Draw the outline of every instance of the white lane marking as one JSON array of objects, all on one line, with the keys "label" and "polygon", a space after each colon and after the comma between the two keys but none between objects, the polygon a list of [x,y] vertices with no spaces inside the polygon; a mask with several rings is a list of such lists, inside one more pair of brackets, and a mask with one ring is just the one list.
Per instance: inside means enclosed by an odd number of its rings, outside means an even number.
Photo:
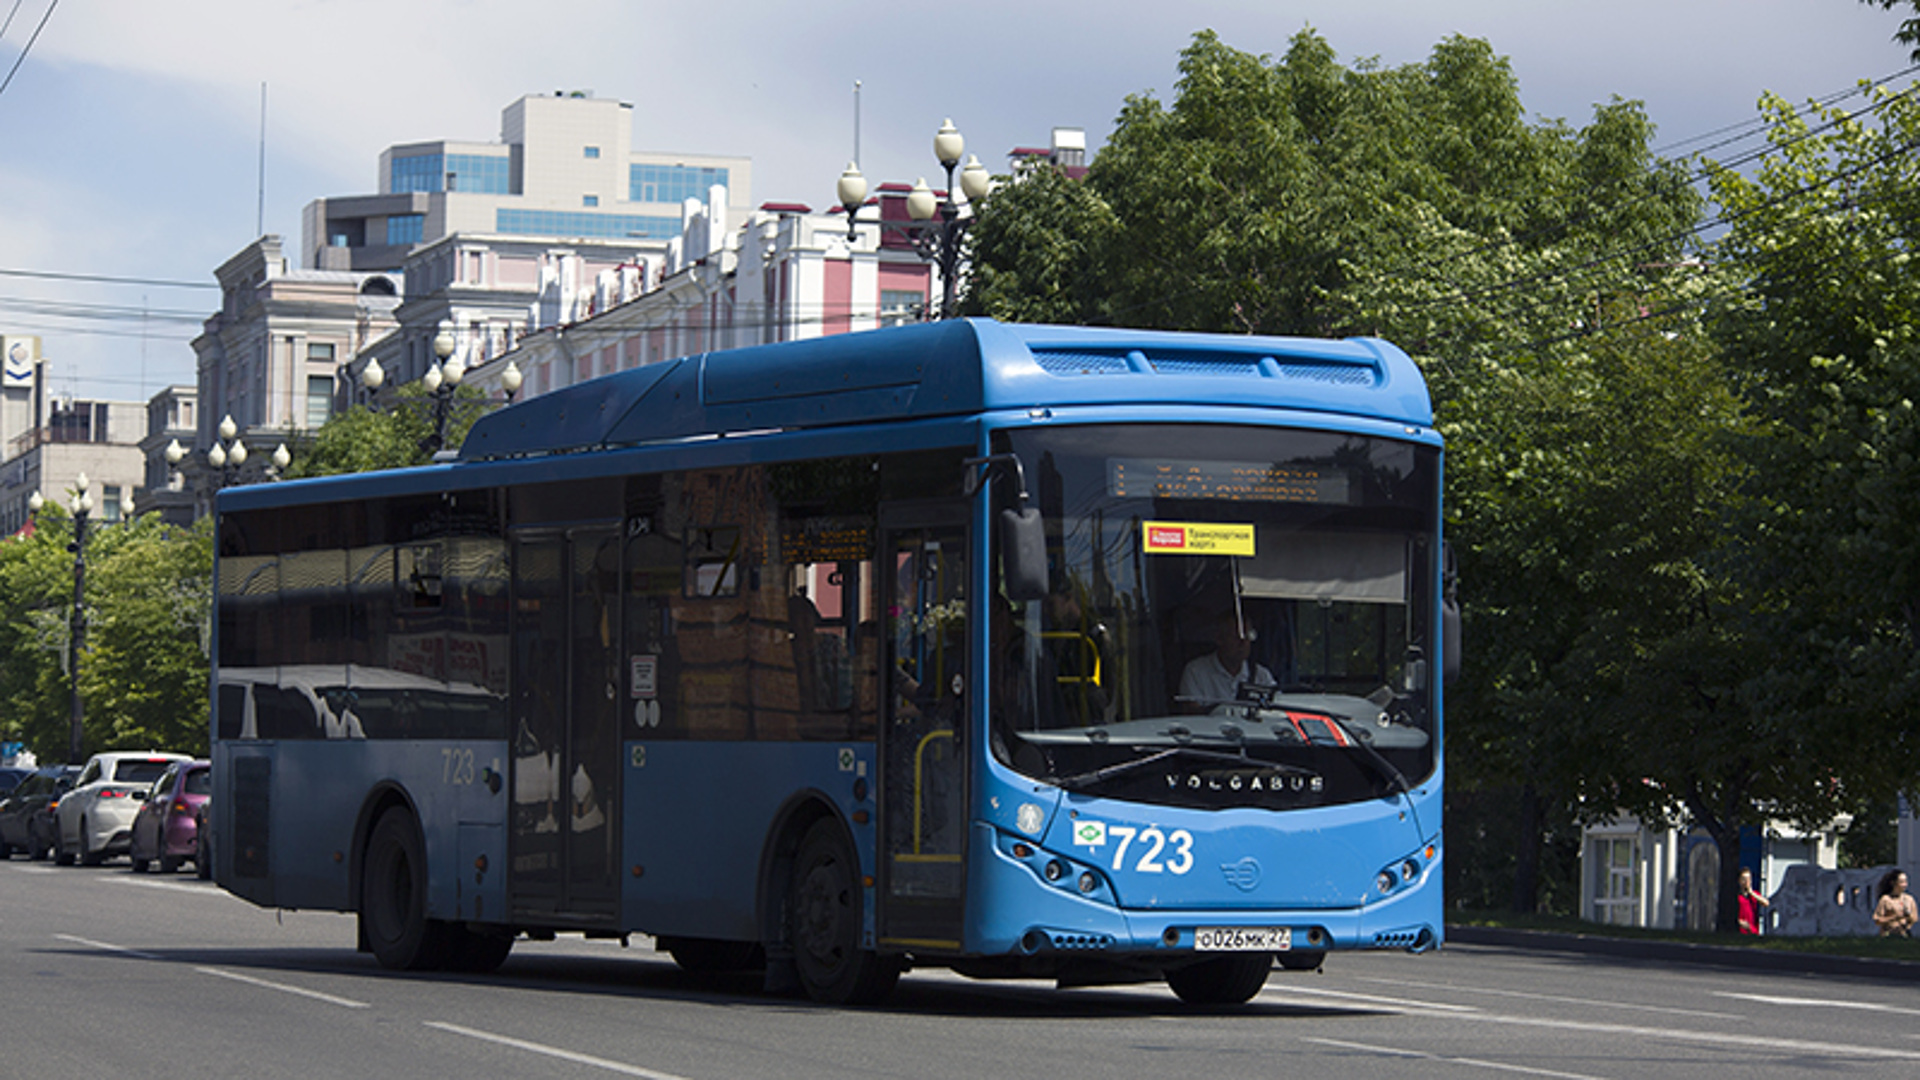
[{"label": "white lane marking", "polygon": [[1261,995],[1286,996],[1305,996],[1408,1008],[1432,1010],[1445,1013],[1480,1011],[1473,1006],[1431,1002],[1292,986],[1277,986],[1270,983],[1261,991]]},{"label": "white lane marking", "polygon": [[54,938],[93,948],[122,954],[142,959],[160,959],[159,955],[114,944],[66,934],[55,934]]},{"label": "white lane marking", "polygon": [[126,885],[146,888],[178,891],[203,896],[214,896],[230,899],[241,899],[213,885],[191,885],[181,882],[171,882],[164,880],[147,879],[129,876],[115,879]]},{"label": "white lane marking", "polygon": [[1764,1004],[1795,1007],[1816,1007],[1850,1009],[1911,1015],[1920,1015],[1920,1009],[1899,1007],[1874,1003],[1843,1000],[1779,996],[1734,992],[1714,991],[1715,996],[1746,1000]]},{"label": "white lane marking", "polygon": [[1474,1011],[1462,1013],[1437,1013],[1433,1015],[1460,1020],[1586,1033],[1650,1038],[1710,1045],[1825,1055],[1839,1058],[1858,1057],[1920,1061],[1920,1051],[1849,1044],[1838,1044],[1796,1039],[1594,1022],[1555,1020]]},{"label": "white lane marking", "polygon": [[41,866],[30,866],[21,867],[12,872],[35,874],[52,874],[60,872],[54,868]]},{"label": "white lane marking", "polygon": [[1353,981],[1471,994],[1493,995],[1579,1005],[1642,1011],[1713,1019],[1744,1020],[1744,1016],[1716,1012],[1673,1008],[1594,999],[1589,999],[1507,990],[1391,979],[1360,977]]},{"label": "white lane marking", "polygon": [[358,1001],[304,988],[276,982],[210,967],[195,967],[197,972],[259,987],[296,995],[347,1008],[370,1008],[368,1003]]},{"label": "white lane marking", "polygon": [[485,1032],[445,1022],[425,1021],[425,1026],[442,1031],[610,1071],[647,1080],[687,1080],[682,1077],[545,1045]]},{"label": "white lane marking", "polygon": [[1478,1059],[1443,1056],[1427,1052],[1376,1046],[1323,1038],[1301,1037],[1303,1042],[1353,1050],[1385,1056],[1402,1057],[1532,1075],[1557,1078],[1561,1080],[1601,1080],[1590,1075],[1543,1069]]}]

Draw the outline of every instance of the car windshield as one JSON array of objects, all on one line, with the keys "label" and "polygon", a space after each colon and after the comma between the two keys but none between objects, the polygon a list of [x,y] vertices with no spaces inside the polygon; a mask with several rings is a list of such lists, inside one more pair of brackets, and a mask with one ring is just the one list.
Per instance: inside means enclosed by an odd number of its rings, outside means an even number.
[{"label": "car windshield", "polygon": [[1307,806],[1377,797],[1431,772],[1434,760],[1431,651],[1439,451],[1412,443],[1346,434],[1200,425],[1030,428],[1001,433],[996,449],[1018,454],[1044,520],[1050,584],[1042,601],[993,601],[990,649],[994,752],[1006,765],[1066,788],[1181,805]]},{"label": "car windshield", "polygon": [[162,774],[171,762],[165,759],[155,760],[123,760],[114,765],[113,780],[120,783],[141,784],[150,784]]}]

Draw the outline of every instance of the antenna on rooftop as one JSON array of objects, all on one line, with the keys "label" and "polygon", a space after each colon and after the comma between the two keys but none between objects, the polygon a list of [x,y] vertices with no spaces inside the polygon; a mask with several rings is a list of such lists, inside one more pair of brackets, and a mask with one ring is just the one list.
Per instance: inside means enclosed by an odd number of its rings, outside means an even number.
[{"label": "antenna on rooftop", "polygon": [[860,98],[862,86],[861,80],[856,79],[853,84],[854,106],[854,140],[852,160],[856,163],[860,161]]},{"label": "antenna on rooftop", "polygon": [[266,156],[266,130],[267,84],[264,80],[261,85],[259,154],[258,175],[258,201],[255,238],[264,236],[264,199]]}]

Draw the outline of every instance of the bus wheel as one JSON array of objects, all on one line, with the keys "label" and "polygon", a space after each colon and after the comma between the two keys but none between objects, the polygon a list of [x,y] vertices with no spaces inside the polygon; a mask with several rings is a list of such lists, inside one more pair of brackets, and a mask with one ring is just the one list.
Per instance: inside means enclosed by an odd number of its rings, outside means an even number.
[{"label": "bus wheel", "polygon": [[426,917],[427,871],[422,842],[409,812],[397,807],[383,813],[368,838],[364,856],[359,923],[369,948],[383,967],[398,970],[425,970],[441,966],[446,961],[448,931],[444,924]]},{"label": "bus wheel", "polygon": [[1310,971],[1319,969],[1324,963],[1326,956],[1326,950],[1302,950],[1277,953],[1280,966],[1284,969],[1292,971]]},{"label": "bus wheel", "polygon": [[859,948],[862,929],[862,895],[857,865],[835,820],[825,819],[815,823],[803,837],[794,865],[788,928],[799,978],[809,998],[828,1004],[876,1003],[890,993],[900,974],[899,962]]},{"label": "bus wheel", "polygon": [[1166,981],[1177,996],[1186,1003],[1198,1005],[1238,1005],[1250,1000],[1263,986],[1273,965],[1273,953],[1247,953],[1220,956],[1166,972]]}]

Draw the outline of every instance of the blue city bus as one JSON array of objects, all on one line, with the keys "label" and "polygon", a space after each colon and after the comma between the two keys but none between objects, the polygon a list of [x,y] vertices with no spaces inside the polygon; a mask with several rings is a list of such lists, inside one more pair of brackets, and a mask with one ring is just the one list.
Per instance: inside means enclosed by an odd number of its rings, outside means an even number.
[{"label": "blue city bus", "polygon": [[391,969],[493,970],[519,939],[646,934],[688,971],[764,969],[765,986],[835,1003],[877,1001],[912,966],[1081,986],[1162,978],[1185,1001],[1234,1004],[1252,998],[1275,968],[1318,968],[1332,950],[1429,950],[1441,944],[1441,683],[1457,659],[1457,622],[1441,535],[1441,445],[1418,369],[1391,344],[1022,325],[965,319],[720,352],[642,366],[511,405],[479,420],[458,452],[426,467],[235,488],[219,493],[212,872],[224,888],[263,907],[357,912],[360,948]]}]

